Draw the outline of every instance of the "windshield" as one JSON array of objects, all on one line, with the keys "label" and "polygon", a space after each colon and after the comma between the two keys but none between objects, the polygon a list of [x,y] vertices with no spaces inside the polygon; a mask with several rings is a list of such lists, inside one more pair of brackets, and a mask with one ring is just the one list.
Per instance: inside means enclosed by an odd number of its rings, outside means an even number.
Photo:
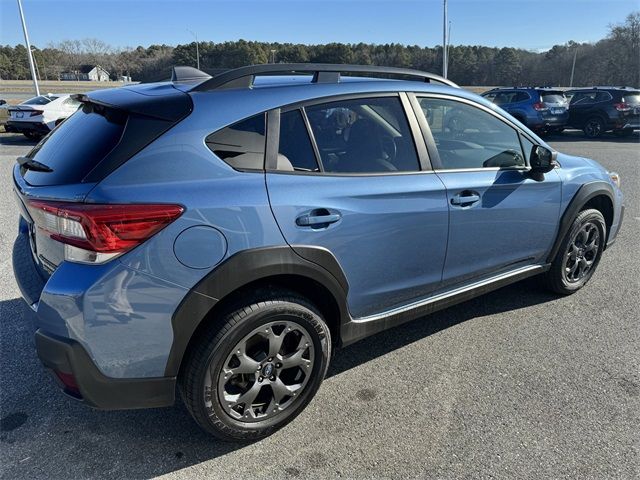
[{"label": "windshield", "polygon": [[629,94],[625,94],[622,99],[623,102],[632,105],[640,105],[640,92],[636,92]]},{"label": "windshield", "polygon": [[56,96],[41,95],[30,99],[22,103],[22,105],[46,105],[58,97],[54,97]]}]

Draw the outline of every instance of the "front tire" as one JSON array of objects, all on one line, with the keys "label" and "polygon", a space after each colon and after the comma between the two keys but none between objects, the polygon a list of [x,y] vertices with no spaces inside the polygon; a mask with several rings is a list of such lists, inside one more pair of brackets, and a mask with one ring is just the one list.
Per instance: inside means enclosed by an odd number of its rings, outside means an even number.
[{"label": "front tire", "polygon": [[302,297],[288,291],[262,291],[237,308],[231,309],[217,322],[213,322],[201,335],[201,339],[191,349],[180,377],[180,390],[184,401],[193,418],[205,431],[224,441],[253,441],[270,435],[294,419],[313,398],[325,376],[331,352],[331,336],[325,321],[315,307]]},{"label": "front tire", "polygon": [[579,213],[563,240],[549,270],[546,274],[546,284],[553,291],[560,294],[567,295],[574,293],[585,285],[592,277],[599,263],[606,242],[606,225],[605,220],[601,212],[595,209],[588,209]]}]

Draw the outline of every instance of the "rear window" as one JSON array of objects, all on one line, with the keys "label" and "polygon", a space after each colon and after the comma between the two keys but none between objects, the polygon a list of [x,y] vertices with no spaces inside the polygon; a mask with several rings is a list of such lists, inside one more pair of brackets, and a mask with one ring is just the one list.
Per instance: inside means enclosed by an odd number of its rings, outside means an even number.
[{"label": "rear window", "polygon": [[127,118],[126,114],[113,110],[103,110],[98,112],[86,106],[76,112],[60,125],[27,155],[52,169],[52,172],[39,172],[26,170],[23,177],[28,184],[39,186],[68,184],[81,182],[87,175],[119,142],[124,130]]},{"label": "rear window", "polygon": [[22,103],[24,105],[45,105],[56,99],[58,97],[42,95],[30,99]]},{"label": "rear window", "polygon": [[562,92],[541,92],[541,101],[545,103],[562,104],[567,103],[567,99]]},{"label": "rear window", "polygon": [[625,94],[622,98],[622,102],[632,105],[640,105],[640,92],[635,92],[631,94]]}]

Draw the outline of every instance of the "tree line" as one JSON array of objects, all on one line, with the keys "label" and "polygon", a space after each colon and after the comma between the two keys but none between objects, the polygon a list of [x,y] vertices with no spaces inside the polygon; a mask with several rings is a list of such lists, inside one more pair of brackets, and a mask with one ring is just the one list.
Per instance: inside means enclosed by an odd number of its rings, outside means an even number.
[{"label": "tree line", "polygon": [[[451,46],[449,50],[449,78],[460,85],[569,85],[573,64],[575,58],[574,86],[601,85],[623,85],[640,86],[640,12],[632,12],[623,23],[610,26],[608,36],[595,43],[579,43],[572,41],[562,45],[556,45],[546,52],[536,52],[515,48],[500,48],[481,46]],[[439,73],[442,67],[442,47],[409,46],[392,43],[382,45],[333,43],[317,45],[260,42],[241,40],[219,43],[203,41],[198,43],[201,69],[210,72],[247,65],[274,62],[292,63],[296,62],[343,63],[403,67]],[[57,80],[63,72],[75,72],[83,65],[100,65],[108,71],[113,81],[127,75],[138,81],[155,81],[168,79],[172,65],[196,65],[196,42],[174,46],[164,45],[139,46],[135,48],[116,49],[98,39],[66,40],[43,48],[33,47],[37,73],[42,80]],[[26,49],[23,45],[0,46],[0,79],[31,79]]]}]

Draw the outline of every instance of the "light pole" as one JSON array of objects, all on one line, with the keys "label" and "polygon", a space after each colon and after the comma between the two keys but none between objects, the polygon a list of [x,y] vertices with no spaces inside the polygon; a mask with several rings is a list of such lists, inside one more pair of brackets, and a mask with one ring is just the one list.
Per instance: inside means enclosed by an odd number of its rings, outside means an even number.
[{"label": "light pole", "polygon": [[199,48],[199,45],[198,38],[197,34],[190,30],[190,29],[186,29],[194,36],[196,43],[196,47],[197,67],[198,71],[200,68]]},{"label": "light pole", "polygon": [[25,39],[32,78],[33,79],[36,96],[40,96],[40,92],[36,75],[34,63],[28,34],[26,24],[22,7],[21,0],[17,0],[18,5]]},{"label": "light pole", "polygon": [[570,82],[569,88],[570,87],[574,86],[573,85],[575,68],[577,56],[578,47],[575,47],[571,73]]},{"label": "light pole", "polygon": [[31,46],[31,50],[34,58],[34,64],[38,80],[41,81],[42,81],[41,75],[37,64],[37,60],[35,57],[35,50],[34,52],[35,47],[33,46]]},{"label": "light pole", "polygon": [[448,44],[447,40],[448,12],[447,0],[444,0],[443,7],[443,43],[442,47],[443,55],[443,60],[442,75],[446,80],[448,71]]}]

